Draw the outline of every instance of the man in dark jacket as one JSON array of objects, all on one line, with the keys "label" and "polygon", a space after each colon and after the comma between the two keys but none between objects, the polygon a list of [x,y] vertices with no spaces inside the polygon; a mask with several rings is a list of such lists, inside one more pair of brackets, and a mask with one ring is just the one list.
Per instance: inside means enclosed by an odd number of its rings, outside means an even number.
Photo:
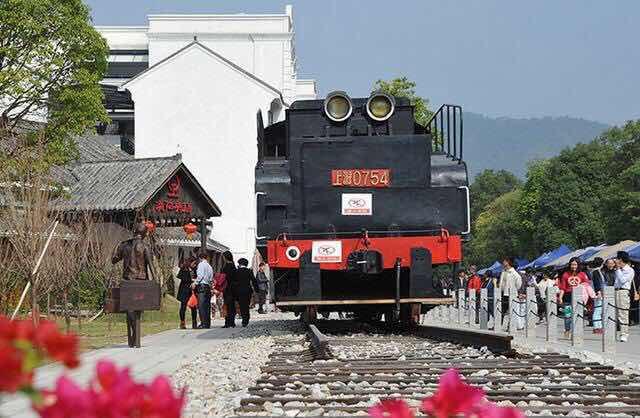
[{"label": "man in dark jacket", "polygon": [[256,279],[252,271],[247,268],[248,264],[248,260],[244,258],[240,258],[238,261],[238,268],[235,273],[234,282],[232,282],[232,289],[235,300],[239,303],[241,315],[242,315],[242,326],[245,327],[248,325],[250,318],[250,314],[249,303],[254,289],[257,289],[257,284]]}]

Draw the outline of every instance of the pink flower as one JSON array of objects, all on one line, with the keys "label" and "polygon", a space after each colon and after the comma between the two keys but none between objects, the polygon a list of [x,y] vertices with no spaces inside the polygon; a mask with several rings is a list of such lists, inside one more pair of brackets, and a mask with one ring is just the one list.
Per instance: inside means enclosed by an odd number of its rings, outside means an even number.
[{"label": "pink flower", "polygon": [[525,418],[525,415],[521,411],[516,408],[510,407],[500,407],[493,403],[487,402],[476,409],[475,413],[478,418]]},{"label": "pink flower", "polygon": [[147,413],[145,416],[153,417],[174,418],[180,418],[182,409],[185,401],[185,393],[184,388],[176,397],[170,383],[169,379],[164,376],[158,376],[153,381],[147,390],[147,400],[149,400]]},{"label": "pink flower", "polygon": [[422,410],[425,414],[439,418],[448,418],[460,414],[467,414],[473,411],[476,406],[484,397],[484,393],[482,389],[473,387],[463,382],[457,370],[450,369],[440,377],[438,389],[434,395],[423,400],[422,405]]},{"label": "pink flower", "polygon": [[184,391],[175,394],[168,379],[163,376],[156,377],[150,385],[135,382],[131,377],[128,368],[119,368],[109,361],[100,361],[96,366],[96,376],[87,389],[81,389],[66,378],[59,379],[55,390],[45,393],[42,404],[34,407],[43,418],[180,418],[185,399]]},{"label": "pink flower", "polygon": [[93,397],[91,392],[83,390],[67,377],[63,376],[57,380],[55,390],[51,391],[44,391],[42,404],[34,406],[34,408],[42,418],[96,418],[93,408]]},{"label": "pink flower", "polygon": [[405,401],[400,399],[388,399],[382,401],[373,407],[369,409],[370,416],[374,418],[414,418],[414,414],[413,412]]}]

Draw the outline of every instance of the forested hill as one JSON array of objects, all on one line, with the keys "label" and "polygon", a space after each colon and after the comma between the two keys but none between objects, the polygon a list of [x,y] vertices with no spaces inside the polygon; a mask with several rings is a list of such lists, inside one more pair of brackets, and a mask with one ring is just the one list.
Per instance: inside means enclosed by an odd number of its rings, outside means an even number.
[{"label": "forested hill", "polygon": [[572,146],[579,142],[589,142],[609,127],[605,124],[582,119],[568,117],[524,119],[502,117],[498,118],[490,118],[480,114],[469,112],[464,112],[464,158],[467,162],[469,173],[472,178],[484,169],[505,169],[522,178],[526,175],[527,162],[536,159],[552,157],[558,154],[563,148]]}]

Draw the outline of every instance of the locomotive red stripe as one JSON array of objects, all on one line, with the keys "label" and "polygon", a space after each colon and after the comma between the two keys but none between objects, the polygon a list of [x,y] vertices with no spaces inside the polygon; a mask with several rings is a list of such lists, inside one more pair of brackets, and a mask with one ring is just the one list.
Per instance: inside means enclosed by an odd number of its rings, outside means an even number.
[{"label": "locomotive red stripe", "polygon": [[[396,259],[400,258],[403,267],[410,267],[411,258],[410,253],[411,249],[421,247],[428,249],[432,255],[432,264],[446,264],[462,261],[462,246],[461,237],[456,235],[450,236],[445,234],[438,236],[423,236],[366,238],[369,246],[365,246],[365,238],[334,239],[330,241],[342,241],[342,263],[321,263],[320,267],[324,270],[347,270],[347,256],[354,251],[366,249],[378,251],[382,254],[383,268],[388,269],[394,268]],[[302,254],[311,250],[313,241],[321,241],[326,239],[306,240],[300,240],[281,239],[267,241],[268,262],[271,268],[289,268],[296,269],[300,267],[299,260],[293,261],[286,257],[286,250],[293,246],[298,248]]]}]

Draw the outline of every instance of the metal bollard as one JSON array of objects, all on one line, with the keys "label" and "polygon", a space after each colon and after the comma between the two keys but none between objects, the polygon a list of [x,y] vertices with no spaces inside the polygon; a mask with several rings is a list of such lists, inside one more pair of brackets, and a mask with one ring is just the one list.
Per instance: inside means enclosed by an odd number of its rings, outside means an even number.
[{"label": "metal bollard", "polygon": [[557,300],[558,288],[554,286],[550,286],[546,288],[547,292],[546,303],[546,342],[553,343],[557,342],[557,310],[558,312]]},{"label": "metal bollard", "polygon": [[528,287],[526,297],[526,328],[525,335],[527,339],[536,339],[536,325],[538,310],[536,294],[534,287]]},{"label": "metal bollard", "polygon": [[457,299],[453,305],[451,305],[451,312],[450,321],[453,325],[454,324],[457,322],[458,314]]},{"label": "metal bollard", "polygon": [[488,307],[488,291],[485,287],[480,290],[480,302],[479,321],[479,325],[480,329],[487,330],[488,328],[488,312],[489,314]]},{"label": "metal bollard", "polygon": [[469,289],[468,308],[468,313],[467,311],[469,327],[472,328],[476,328],[476,319],[477,314],[476,307],[477,294],[475,289]]},{"label": "metal bollard", "polygon": [[605,286],[603,289],[603,310],[602,315],[603,327],[602,350],[603,352],[614,355],[616,351],[616,330],[617,318],[615,306],[615,290],[613,286]]},{"label": "metal bollard", "polygon": [[494,332],[503,331],[502,324],[503,317],[502,306],[501,302],[502,300],[502,292],[503,292],[502,288],[494,288],[493,296],[494,300]]},{"label": "metal bollard", "polygon": [[520,307],[518,301],[518,295],[516,287],[512,286],[509,290],[509,328],[508,332],[512,335],[516,336],[518,325],[518,315],[520,312]]},{"label": "metal bollard", "polygon": [[573,347],[580,347],[583,345],[584,337],[584,324],[583,326],[584,310],[583,296],[584,288],[581,284],[573,288],[571,296],[571,304],[572,308],[571,321],[571,342]]},{"label": "metal bollard", "polygon": [[465,292],[463,289],[459,289],[457,293],[458,303],[458,310],[457,321],[459,325],[465,324],[464,323],[464,317],[465,312],[464,308],[465,296]]}]

